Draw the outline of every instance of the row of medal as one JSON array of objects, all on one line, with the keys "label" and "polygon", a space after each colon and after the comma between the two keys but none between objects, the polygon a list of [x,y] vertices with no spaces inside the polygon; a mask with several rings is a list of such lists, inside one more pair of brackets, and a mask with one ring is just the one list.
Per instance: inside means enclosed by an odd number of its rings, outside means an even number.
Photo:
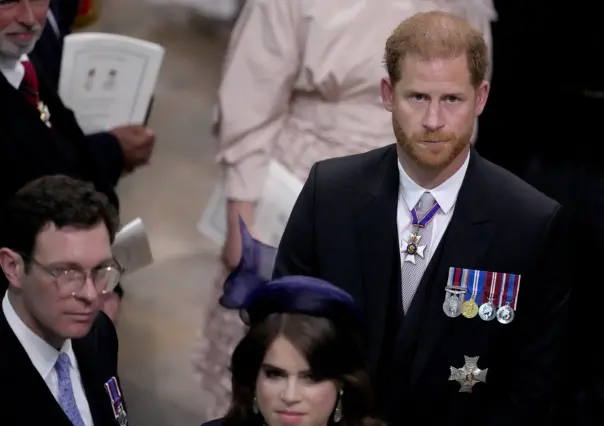
[{"label": "row of medal", "polygon": [[496,318],[501,324],[509,324],[514,320],[520,285],[520,275],[514,274],[501,273],[451,267],[445,292],[446,292],[443,310],[446,315],[452,318],[462,315],[470,319],[478,316],[485,321],[491,321]]}]

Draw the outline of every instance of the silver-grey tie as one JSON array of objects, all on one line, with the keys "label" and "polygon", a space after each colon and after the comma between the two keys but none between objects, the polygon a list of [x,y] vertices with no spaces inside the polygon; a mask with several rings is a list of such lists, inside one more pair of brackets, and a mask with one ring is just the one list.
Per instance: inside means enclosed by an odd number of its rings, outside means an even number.
[{"label": "silver-grey tie", "polygon": [[[415,264],[404,259],[408,257],[408,255],[403,244],[401,247],[401,258],[402,262],[401,266],[402,290],[402,297],[403,309],[406,314],[415,294],[418,286],[427,267],[428,263],[429,252],[433,249],[430,245],[432,230],[432,220],[424,227],[419,229],[418,235],[420,236],[417,246],[419,249],[417,254],[411,255],[415,261]],[[434,205],[435,200],[431,193],[425,191],[415,208],[420,221],[425,215]]]}]

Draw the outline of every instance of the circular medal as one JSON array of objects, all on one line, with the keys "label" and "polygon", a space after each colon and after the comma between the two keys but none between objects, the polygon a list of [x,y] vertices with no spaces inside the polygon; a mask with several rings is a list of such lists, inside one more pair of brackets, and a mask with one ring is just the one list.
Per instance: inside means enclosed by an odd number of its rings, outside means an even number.
[{"label": "circular medal", "polygon": [[412,255],[416,253],[417,251],[417,247],[415,243],[412,242],[407,245],[407,254]]},{"label": "circular medal", "polygon": [[496,310],[495,305],[491,302],[489,300],[489,302],[482,304],[479,309],[479,314],[480,318],[486,321],[490,321],[494,319],[496,316]]},{"label": "circular medal", "polygon": [[497,311],[497,319],[500,323],[504,324],[508,324],[512,322],[514,318],[515,314],[513,310],[509,305],[507,305],[500,307]]},{"label": "circular medal", "polygon": [[455,295],[451,295],[444,300],[443,306],[443,310],[446,315],[451,318],[457,317],[461,314],[462,310],[462,303],[459,297]]},{"label": "circular medal", "polygon": [[477,315],[479,310],[478,306],[474,300],[472,299],[471,299],[463,303],[462,308],[462,313],[465,318],[473,318]]}]

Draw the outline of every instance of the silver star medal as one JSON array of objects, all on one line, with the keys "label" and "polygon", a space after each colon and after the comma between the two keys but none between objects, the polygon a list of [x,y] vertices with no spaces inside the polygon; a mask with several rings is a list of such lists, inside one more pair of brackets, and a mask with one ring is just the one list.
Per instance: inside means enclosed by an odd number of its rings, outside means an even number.
[{"label": "silver star medal", "polygon": [[479,369],[477,365],[479,357],[472,357],[464,356],[465,360],[464,366],[460,368],[450,367],[451,374],[449,378],[450,381],[457,381],[461,387],[459,392],[472,393],[472,388],[477,382],[486,383],[486,376],[489,368],[483,370]]},{"label": "silver star medal", "polygon": [[402,250],[405,254],[404,262],[408,262],[416,264],[416,255],[424,259],[424,253],[427,245],[419,245],[419,242],[423,236],[415,234],[412,234],[408,242],[403,239]]}]

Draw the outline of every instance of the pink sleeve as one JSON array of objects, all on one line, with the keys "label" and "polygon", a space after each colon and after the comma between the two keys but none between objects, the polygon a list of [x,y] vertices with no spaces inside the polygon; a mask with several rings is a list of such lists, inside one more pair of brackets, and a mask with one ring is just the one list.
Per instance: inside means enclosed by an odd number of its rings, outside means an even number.
[{"label": "pink sleeve", "polygon": [[233,31],[227,52],[218,98],[217,136],[219,143],[218,159],[223,169],[226,194],[229,199],[241,201],[255,201],[261,193],[272,148],[288,114],[292,88],[300,66],[300,43],[298,33],[298,0],[246,0],[245,6]]}]

